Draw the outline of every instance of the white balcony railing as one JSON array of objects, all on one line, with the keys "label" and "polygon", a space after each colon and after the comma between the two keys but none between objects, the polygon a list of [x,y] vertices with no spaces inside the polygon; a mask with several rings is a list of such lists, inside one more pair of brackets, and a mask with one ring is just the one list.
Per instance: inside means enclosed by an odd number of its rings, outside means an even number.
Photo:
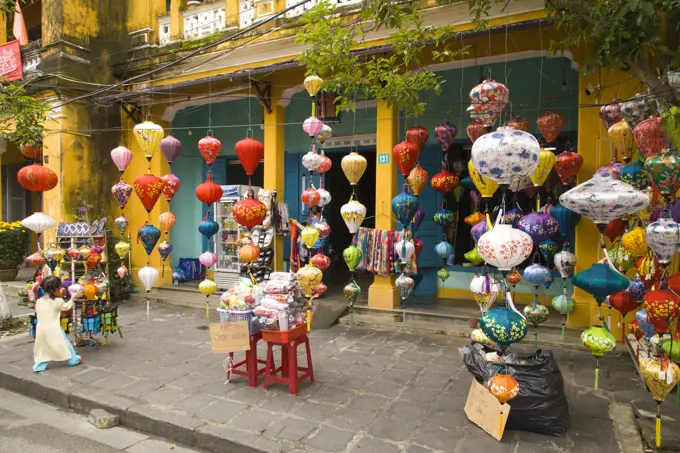
[{"label": "white balcony railing", "polygon": [[164,45],[169,43],[172,41],[171,24],[171,20],[169,14],[168,16],[160,17],[158,19],[159,41],[159,45],[163,46]]},{"label": "white balcony railing", "polygon": [[[312,0],[308,2],[289,11],[286,15],[288,17],[292,17],[300,15],[309,10],[320,3],[320,0]],[[360,4],[363,0],[330,0],[330,3],[338,6],[342,6],[356,4]],[[298,3],[299,3],[299,0],[286,0],[286,7],[289,7]]]},{"label": "white balcony railing", "polygon": [[226,29],[226,12],[224,3],[212,3],[203,5],[184,11],[184,40],[196,39],[216,33],[220,32]]},{"label": "white balcony railing", "polygon": [[255,21],[259,21],[268,17],[274,14],[274,0],[240,0],[240,27],[243,28],[252,25]]}]

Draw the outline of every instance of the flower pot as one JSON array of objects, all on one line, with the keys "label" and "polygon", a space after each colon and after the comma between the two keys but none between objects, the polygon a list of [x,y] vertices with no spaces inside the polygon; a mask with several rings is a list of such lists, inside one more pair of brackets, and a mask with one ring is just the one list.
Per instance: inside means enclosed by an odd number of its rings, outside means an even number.
[{"label": "flower pot", "polygon": [[15,269],[0,269],[0,282],[7,282],[14,281],[16,278],[18,274],[19,270],[18,268],[13,268]]}]

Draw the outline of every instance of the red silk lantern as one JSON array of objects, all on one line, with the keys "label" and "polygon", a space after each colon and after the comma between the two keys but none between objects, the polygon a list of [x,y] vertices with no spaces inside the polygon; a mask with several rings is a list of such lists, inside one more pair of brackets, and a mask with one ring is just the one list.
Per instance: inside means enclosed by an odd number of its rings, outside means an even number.
[{"label": "red silk lantern", "polygon": [[644,307],[647,312],[649,320],[655,327],[659,334],[668,332],[668,324],[672,319],[677,318],[680,312],[679,305],[680,301],[677,296],[668,290],[659,289],[647,292],[643,298],[643,303]]},{"label": "red silk lantern", "polygon": [[27,158],[33,160],[38,160],[43,152],[42,145],[36,145],[32,143],[28,143],[28,144],[21,146],[20,149],[21,154]]},{"label": "red silk lantern", "polygon": [[653,252],[650,252],[645,256],[638,258],[635,262],[635,267],[640,277],[648,288],[652,288],[658,281],[663,273],[661,266]]},{"label": "red silk lantern", "polygon": [[564,116],[551,110],[548,110],[537,119],[537,126],[547,143],[551,143],[554,142],[561,132],[565,122]]},{"label": "red silk lantern", "polygon": [[566,151],[557,155],[555,161],[554,168],[560,179],[564,185],[571,184],[574,180],[577,174],[583,165],[583,157],[576,152]]},{"label": "red silk lantern", "polygon": [[41,267],[45,264],[44,258],[40,255],[39,251],[34,253],[25,258],[25,261],[32,266]]},{"label": "red silk lantern", "polygon": [[251,197],[241,200],[234,205],[232,212],[235,220],[241,225],[250,229],[262,223],[267,214],[266,206],[261,202]]},{"label": "red silk lantern", "polygon": [[136,178],[133,182],[133,188],[138,197],[149,214],[158,200],[163,190],[164,184],[160,178],[152,174],[146,174]]},{"label": "red silk lantern", "polygon": [[318,297],[322,296],[326,291],[327,293],[327,285],[322,282],[320,282],[314,290],[313,294]]},{"label": "red silk lantern", "polygon": [[209,173],[206,181],[198,185],[195,191],[197,198],[202,202],[208,205],[215,203],[221,200],[223,193],[221,186],[211,181],[211,174]]},{"label": "red silk lantern", "polygon": [[442,171],[434,175],[431,180],[431,184],[434,189],[439,192],[443,194],[447,194],[456,189],[460,182],[458,176],[451,172],[447,170],[442,170]]},{"label": "red silk lantern", "polygon": [[519,116],[515,116],[507,122],[507,126],[517,130],[521,130],[529,133],[530,126],[530,122],[523,117]]},{"label": "red silk lantern", "polygon": [[316,267],[322,271],[324,271],[330,267],[331,262],[329,257],[322,253],[318,253],[313,256],[311,260],[311,264]]},{"label": "red silk lantern", "polygon": [[627,325],[627,331],[635,336],[635,338],[639,340],[644,334],[637,321],[638,320],[633,320],[632,322]]},{"label": "red silk lantern", "polygon": [[610,239],[610,241],[614,241],[617,238],[622,236],[626,231],[626,224],[623,220],[619,219],[614,220],[610,221],[603,231],[603,235]]},{"label": "red silk lantern", "polygon": [[95,269],[101,260],[101,254],[95,251],[91,251],[91,252],[87,259],[87,263],[91,269]]},{"label": "red silk lantern", "polygon": [[30,191],[37,192],[41,192],[48,191],[56,187],[58,182],[58,178],[55,172],[48,168],[37,164],[33,164],[21,168],[17,174],[17,179],[21,186]]},{"label": "red silk lantern", "polygon": [[264,155],[264,147],[262,143],[252,138],[248,137],[236,143],[235,148],[236,153],[247,175],[252,177]]},{"label": "red silk lantern", "polygon": [[317,169],[316,171],[320,174],[326,173],[328,171],[332,168],[332,161],[329,157],[324,154],[323,154],[319,157],[321,157],[321,163]]},{"label": "red silk lantern", "polygon": [[640,152],[644,155],[645,159],[657,155],[666,144],[668,140],[666,133],[661,124],[661,119],[654,116],[642,121],[635,126],[633,133],[634,138],[639,148]]},{"label": "red silk lantern", "polygon": [[610,296],[609,299],[611,306],[615,309],[620,312],[623,317],[624,317],[630,312],[634,311],[638,309],[638,305],[636,301],[625,291],[620,291]]},{"label": "red silk lantern", "polygon": [[476,120],[469,124],[466,129],[468,136],[473,143],[480,137],[487,133],[486,129],[484,125],[481,121]]},{"label": "red silk lantern", "polygon": [[677,294],[680,294],[680,273],[677,273],[669,279],[668,280],[667,284],[670,289]]},{"label": "red silk lantern", "polygon": [[210,136],[207,136],[198,141],[198,147],[201,154],[208,165],[212,165],[215,161],[221,150],[222,145],[220,141],[214,137]]},{"label": "red silk lantern", "polygon": [[406,178],[415,164],[418,158],[420,149],[418,145],[406,141],[402,141],[393,148],[393,157],[399,168],[404,178]]},{"label": "red silk lantern", "polygon": [[164,186],[162,190],[165,198],[167,201],[171,201],[174,196],[179,189],[181,182],[179,177],[172,173],[161,176]]},{"label": "red silk lantern", "polygon": [[313,188],[308,188],[302,193],[301,198],[302,202],[310,208],[318,204],[321,198],[321,196],[318,191]]},{"label": "red silk lantern", "polygon": [[422,250],[424,245],[422,241],[420,239],[416,238],[414,240],[414,245],[416,260],[417,261]]},{"label": "red silk lantern", "polygon": [[416,145],[420,148],[424,146],[428,139],[429,135],[428,131],[422,126],[414,126],[416,127],[409,128],[406,133],[406,141]]}]

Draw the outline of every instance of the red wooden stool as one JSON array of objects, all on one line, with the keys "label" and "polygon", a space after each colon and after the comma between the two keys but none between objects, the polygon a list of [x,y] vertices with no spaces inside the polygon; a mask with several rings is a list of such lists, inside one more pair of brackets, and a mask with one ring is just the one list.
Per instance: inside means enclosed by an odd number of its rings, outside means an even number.
[{"label": "red wooden stool", "polygon": [[[227,381],[230,381],[232,373],[238,375],[247,376],[251,387],[258,387],[258,376],[266,372],[266,368],[258,368],[258,364],[264,364],[268,363],[264,360],[257,358],[257,342],[262,339],[262,335],[259,331],[258,333],[250,336],[250,350],[246,351],[246,359],[232,365],[230,371],[227,371]],[[233,360],[234,353],[229,353],[230,359],[232,362]]]},{"label": "red wooden stool", "polygon": [[[264,382],[264,389],[267,390],[270,383],[277,383],[288,384],[290,395],[297,395],[299,392],[299,383],[308,377],[314,383],[313,365],[309,341],[306,333],[288,342],[267,341],[268,348]],[[307,367],[298,366],[297,357],[297,347],[303,343],[305,344],[307,361]],[[281,366],[275,369],[273,346],[281,346]],[[277,376],[280,372],[281,376]]]}]

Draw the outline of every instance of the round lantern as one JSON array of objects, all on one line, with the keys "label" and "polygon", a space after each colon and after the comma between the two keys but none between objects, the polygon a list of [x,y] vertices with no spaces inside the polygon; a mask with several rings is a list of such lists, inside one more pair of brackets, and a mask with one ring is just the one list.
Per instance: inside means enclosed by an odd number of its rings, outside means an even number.
[{"label": "round lantern", "polygon": [[564,117],[560,114],[551,110],[548,110],[537,119],[537,126],[543,137],[547,143],[551,143],[555,141],[559,135],[565,123]]},{"label": "round lantern", "polygon": [[342,158],[341,163],[341,167],[347,179],[352,186],[356,186],[367,168],[367,159],[356,152],[352,152]]},{"label": "round lantern", "polygon": [[494,132],[483,135],[472,145],[471,160],[479,174],[500,184],[510,185],[514,182],[523,180],[535,171],[538,165],[540,154],[540,147],[535,137],[529,133],[502,126]]},{"label": "round lantern", "polygon": [[204,267],[208,268],[212,266],[218,262],[218,257],[214,253],[207,251],[202,253],[199,257],[199,261]]},{"label": "round lantern", "polygon": [[306,119],[303,123],[303,131],[312,138],[313,138],[320,133],[323,127],[323,122],[316,117],[313,116]]},{"label": "round lantern", "polygon": [[161,230],[167,233],[170,231],[176,222],[176,216],[172,212],[168,211],[163,213],[159,217],[159,223]]},{"label": "round lantern", "polygon": [[539,187],[543,185],[549,176],[553,168],[556,159],[555,154],[551,151],[540,148],[539,161],[538,165],[536,169],[530,176],[530,178],[535,187]]},{"label": "round lantern", "polygon": [[486,313],[493,304],[498,298],[502,291],[501,283],[487,275],[477,275],[470,280],[470,290],[482,313]]},{"label": "round lantern", "polygon": [[302,202],[310,208],[318,204],[321,198],[320,195],[316,189],[309,187],[302,193],[301,198]]},{"label": "round lantern", "polygon": [[123,173],[126,169],[132,159],[133,155],[132,151],[131,151],[123,146],[118,146],[111,151],[111,158],[114,163],[120,172]]},{"label": "round lantern", "polygon": [[[642,304],[644,295],[649,291],[640,276],[635,276],[630,282],[629,288],[625,291],[635,300],[637,304]],[[673,290],[677,292],[673,287],[671,283],[673,279],[672,277],[669,281],[669,287]],[[680,276],[680,274],[676,274],[676,276]]]},{"label": "round lantern", "polygon": [[209,240],[213,236],[219,231],[219,225],[214,220],[208,219],[199,223],[198,227],[198,231],[205,237]]},{"label": "round lantern", "polygon": [[323,145],[325,141],[332,137],[332,128],[328,125],[324,124],[322,128],[320,133],[318,134],[317,135],[316,139]]},{"label": "round lantern", "polygon": [[[523,312],[524,315],[531,324],[536,327],[548,320],[549,316],[549,309],[545,306],[538,303],[537,296],[531,303],[524,307]],[[537,344],[537,338],[536,336],[535,345]]]},{"label": "round lantern", "polygon": [[575,179],[577,174],[583,165],[583,157],[576,152],[566,151],[557,155],[554,166],[555,170],[563,184],[566,185],[571,184]]},{"label": "round lantern", "polygon": [[136,194],[142,203],[146,211],[150,213],[163,191],[164,183],[160,178],[152,174],[145,174],[135,179],[133,183],[133,187]]},{"label": "round lantern", "polygon": [[570,297],[563,294],[553,298],[551,305],[553,309],[561,314],[561,318],[562,334],[564,339],[564,334],[566,326],[567,318],[568,313],[572,312],[576,307],[576,303],[574,299]]},{"label": "round lantern", "polygon": [[303,242],[304,242],[308,249],[312,249],[318,240],[319,238],[319,230],[318,230],[312,226],[307,226],[301,230],[300,236]]},{"label": "round lantern", "polygon": [[618,99],[614,98],[611,102],[606,105],[601,107],[600,112],[600,117],[606,129],[608,129],[616,123],[622,120],[621,110],[621,106]]},{"label": "round lantern", "polygon": [[513,271],[509,273],[506,279],[513,287],[513,288],[518,284],[519,284],[522,279],[522,276],[517,269],[513,269]]},{"label": "round lantern", "polygon": [[428,180],[428,172],[423,169],[420,165],[416,165],[410,172],[406,180],[414,195],[419,196]]},{"label": "round lantern", "polygon": [[138,276],[144,287],[148,293],[153,287],[153,286],[157,280],[159,275],[158,271],[154,268],[148,265],[139,270]]},{"label": "round lantern", "polygon": [[563,250],[554,255],[554,263],[556,268],[560,274],[560,276],[564,279],[568,278],[574,271],[577,261],[576,256],[571,252],[567,250]]},{"label": "round lantern", "polygon": [[413,279],[406,274],[402,273],[395,281],[395,287],[399,289],[401,298],[404,301],[411,296],[415,283]]},{"label": "round lantern", "polygon": [[321,207],[325,206],[329,204],[332,198],[330,193],[326,190],[322,188],[318,189],[316,189],[317,193],[319,194],[320,198],[317,204]]},{"label": "round lantern", "polygon": [[317,152],[313,151],[308,151],[302,158],[302,166],[306,169],[311,172],[316,171],[322,163],[322,158]]},{"label": "round lantern", "polygon": [[122,180],[112,186],[112,194],[121,209],[124,209],[128,202],[133,190],[132,186],[126,183]]},{"label": "round lantern", "polygon": [[441,226],[446,227],[453,224],[455,220],[455,214],[451,211],[447,209],[441,209],[435,213],[433,218],[435,223]]},{"label": "round lantern", "polygon": [[43,150],[42,144],[28,143],[20,146],[20,151],[23,156],[30,160],[39,160]]},{"label": "round lantern", "polygon": [[638,226],[625,233],[622,238],[621,246],[635,257],[639,257],[643,256],[648,252],[649,248],[645,238],[645,229]]},{"label": "round lantern", "polygon": [[208,177],[206,181],[202,183],[197,186],[195,192],[196,196],[199,200],[207,205],[211,205],[212,204],[220,201],[223,195],[223,190],[221,186],[215,183],[211,179],[211,173],[208,173]]},{"label": "round lantern", "polygon": [[453,245],[446,241],[440,241],[435,247],[435,251],[439,258],[445,260],[454,253]]},{"label": "round lantern", "polygon": [[625,233],[627,226],[625,222],[620,219],[615,219],[610,221],[604,229],[602,233],[605,237],[609,238],[611,242],[620,237]]},{"label": "round lantern", "polygon": [[249,242],[242,245],[239,249],[238,253],[239,257],[242,261],[246,263],[250,263],[257,259],[260,255],[260,248],[256,246]]},{"label": "round lantern", "polygon": [[408,226],[417,211],[419,203],[417,198],[409,193],[406,188],[403,189],[405,190],[392,199],[392,209],[398,222],[404,227]]},{"label": "round lantern", "polygon": [[67,255],[71,260],[71,261],[75,261],[79,258],[80,254],[79,250],[77,248],[73,247],[72,247],[68,250]]},{"label": "round lantern", "polygon": [[161,176],[163,187],[162,191],[166,200],[170,202],[179,189],[181,182],[179,177],[172,173]]},{"label": "round lantern", "polygon": [[612,334],[608,330],[601,326],[591,326],[582,333],[581,338],[582,343],[591,353],[594,357],[601,357],[606,353],[614,349],[616,345],[616,341]]},{"label": "round lantern", "polygon": [[352,245],[348,247],[343,251],[343,258],[349,268],[350,272],[355,272],[363,256],[363,252],[357,247]]},{"label": "round lantern", "polygon": [[323,276],[323,272],[310,264],[302,267],[296,272],[296,276],[305,296],[308,297],[312,297],[317,287],[322,280]]},{"label": "round lantern", "polygon": [[159,145],[164,136],[164,132],[162,127],[150,121],[144,121],[144,122],[136,125],[133,129],[133,133],[146,159],[150,161],[156,149]]},{"label": "round lantern", "polygon": [[643,190],[649,186],[649,182],[645,170],[643,161],[636,159],[635,161],[623,167],[620,172],[619,179],[638,190]]},{"label": "round lantern", "polygon": [[633,132],[626,121],[622,120],[608,128],[608,134],[614,149],[615,155],[618,159],[628,162],[631,158],[635,147],[635,142],[633,136]]},{"label": "round lantern", "polygon": [[158,243],[157,248],[158,252],[161,257],[162,261],[165,261],[173,250],[173,245],[169,242],[165,240]]},{"label": "round lantern", "polygon": [[324,154],[320,155],[321,160],[320,164],[316,170],[319,174],[323,174],[329,171],[332,167],[332,161],[329,157]]},{"label": "round lantern", "polygon": [[611,307],[619,311],[624,318],[629,313],[638,309],[638,305],[636,301],[625,291],[621,291],[609,296],[609,302]]},{"label": "round lantern", "polygon": [[466,131],[468,136],[472,142],[474,144],[478,138],[487,133],[485,126],[481,121],[476,120],[471,123],[466,127]]},{"label": "round lantern", "polygon": [[33,164],[24,167],[19,170],[17,174],[17,179],[20,185],[27,190],[35,192],[41,192],[48,191],[55,188],[57,186],[58,180],[56,173],[49,168],[37,164]]},{"label": "round lantern", "polygon": [[243,226],[249,229],[261,224],[264,219],[266,218],[267,212],[266,206],[260,201],[250,196],[237,202],[233,207],[232,214],[239,225]]},{"label": "round lantern", "polygon": [[496,267],[502,271],[509,271],[514,267],[520,264],[530,256],[533,249],[533,243],[531,237],[527,234],[509,225],[502,224],[498,224],[480,238],[477,244],[477,248],[482,259],[488,264]]},{"label": "round lantern", "polygon": [[441,147],[443,152],[447,152],[453,143],[455,139],[457,132],[456,126],[448,122],[444,122],[435,127],[434,131],[435,137],[439,143]]},{"label": "round lantern", "polygon": [[395,146],[392,151],[394,159],[404,178],[406,179],[418,159],[420,148],[419,146],[406,141],[402,141]]},{"label": "round lantern", "polygon": [[237,142],[234,148],[237,155],[247,175],[252,176],[255,172],[260,162],[264,156],[264,147],[261,142],[250,137],[244,139]]},{"label": "round lantern", "polygon": [[496,181],[488,178],[483,177],[475,168],[472,160],[468,161],[468,166],[469,176],[473,183],[475,187],[480,193],[482,197],[486,199],[491,198],[497,189],[498,189],[499,185]]},{"label": "round lantern", "polygon": [[317,221],[313,226],[314,228],[318,230],[320,239],[324,239],[328,237],[331,231],[331,229],[329,225],[324,221]]},{"label": "round lantern", "polygon": [[661,265],[668,265],[675,256],[678,250],[678,246],[680,243],[680,224],[669,218],[662,218],[650,224],[646,227],[644,237],[649,247],[655,254],[658,260]]},{"label": "round lantern", "polygon": [[303,84],[310,97],[315,97],[322,86],[324,82],[323,79],[316,75],[309,75],[304,79]]},{"label": "round lantern", "polygon": [[525,216],[524,212],[520,208],[515,207],[504,214],[503,221],[506,224],[516,227],[518,222],[521,218]]},{"label": "round lantern", "polygon": [[343,294],[345,298],[352,304],[357,300],[361,292],[361,289],[357,283],[353,280],[343,288]]},{"label": "round lantern", "polygon": [[85,261],[87,260],[91,252],[89,247],[85,246],[81,246],[79,249],[80,258]]},{"label": "round lantern", "polygon": [[532,284],[536,286],[543,285],[551,281],[551,277],[550,272],[547,268],[539,264],[533,264],[526,267],[524,271],[523,278]]},{"label": "round lantern", "polygon": [[680,157],[677,152],[665,149],[656,155],[647,159],[644,164],[648,179],[663,197],[667,204],[671,204],[675,198],[675,194],[680,188]]},{"label": "round lantern", "polygon": [[530,126],[529,121],[523,117],[519,116],[513,116],[506,124],[506,126],[510,127],[517,130],[521,130],[529,133]]},{"label": "round lantern", "polygon": [[83,287],[83,291],[82,292],[84,297],[88,300],[93,300],[95,297],[97,293],[97,289],[95,285],[90,283],[89,284],[85,284]]},{"label": "round lantern", "polygon": [[508,374],[498,373],[487,381],[487,387],[490,393],[502,404],[504,404],[513,399],[519,394],[519,385],[515,379]]},{"label": "round lantern", "polygon": [[328,289],[327,285],[326,285],[322,282],[320,282],[317,286],[317,287],[314,291],[314,296],[319,297],[326,293]]},{"label": "round lantern", "polygon": [[416,127],[409,128],[406,132],[406,141],[410,143],[414,144],[421,148],[425,145],[429,136],[427,129],[421,126],[414,126]]},{"label": "round lantern", "polygon": [[549,239],[558,232],[559,228],[558,221],[550,215],[540,212],[534,212],[521,218],[518,222],[518,229],[528,234],[535,243],[538,244]]},{"label": "round lantern", "polygon": [[627,184],[619,180],[609,177],[594,176],[593,178],[571,189],[560,196],[559,200],[562,205],[583,216],[590,218],[597,226],[603,226],[612,220],[628,216],[646,208],[649,204],[649,200],[646,195]]},{"label": "round lantern", "polygon": [[628,288],[629,284],[629,280],[624,276],[614,270],[609,264],[596,263],[586,270],[578,273],[573,277],[572,281],[573,285],[591,294],[600,305],[610,295]]},{"label": "round lantern", "polygon": [[434,189],[438,192],[444,195],[449,193],[455,189],[460,183],[460,179],[453,173],[445,169],[438,173],[433,176],[431,180],[431,184]]},{"label": "round lantern", "polygon": [[496,343],[504,350],[512,344],[520,342],[526,335],[528,327],[526,319],[518,312],[506,306],[499,306],[483,314],[480,320],[480,325],[483,331],[488,338]]},{"label": "round lantern", "polygon": [[657,289],[652,291],[647,292],[643,298],[643,305],[648,315],[649,321],[655,328],[658,333],[662,334],[668,332],[668,325],[670,321],[678,317],[680,311],[679,306],[680,302],[680,298],[671,291],[663,289]]},{"label": "round lantern", "polygon": [[314,266],[318,268],[322,271],[324,271],[329,268],[331,263],[330,258],[323,253],[319,252],[312,257],[311,262]]},{"label": "round lantern", "polygon": [[641,154],[646,158],[652,157],[659,153],[669,140],[661,124],[661,118],[653,116],[636,125],[633,134],[635,141],[639,148]]},{"label": "round lantern", "polygon": [[488,226],[487,221],[483,220],[471,228],[471,236],[475,244],[477,243],[479,239],[483,234],[487,232]]},{"label": "round lantern", "polygon": [[343,205],[341,208],[341,215],[349,230],[349,232],[353,234],[357,232],[366,215],[366,207],[362,204],[354,199],[353,195],[347,204]]},{"label": "round lantern", "polygon": [[675,386],[680,378],[680,368],[674,363],[664,356],[653,356],[648,358],[640,358],[640,374],[656,402],[662,403]]},{"label": "round lantern", "polygon": [[215,162],[221,150],[222,145],[220,141],[214,137],[210,136],[207,136],[199,140],[198,144],[199,152],[203,157],[206,163],[210,166]]},{"label": "round lantern", "polygon": [[138,232],[138,241],[141,241],[146,251],[147,255],[151,255],[155,246],[159,240],[161,235],[161,230],[150,224],[146,224],[140,228]]},{"label": "round lantern", "polygon": [[648,117],[651,113],[652,109],[650,103],[654,101],[645,96],[638,93],[634,96],[621,104],[621,114],[623,118],[633,130],[642,121]]},{"label": "round lantern", "polygon": [[409,263],[415,251],[415,245],[409,240],[405,240],[403,237],[400,241],[395,244],[395,250],[400,262],[405,263]]},{"label": "round lantern", "polygon": [[160,148],[163,155],[168,163],[171,164],[178,158],[181,151],[181,142],[172,135],[168,135],[160,141]]},{"label": "round lantern", "polygon": [[496,112],[501,112],[505,107],[509,99],[509,90],[504,84],[497,82],[492,79],[488,79],[473,87],[469,95],[471,105],[475,112],[479,113]]}]

